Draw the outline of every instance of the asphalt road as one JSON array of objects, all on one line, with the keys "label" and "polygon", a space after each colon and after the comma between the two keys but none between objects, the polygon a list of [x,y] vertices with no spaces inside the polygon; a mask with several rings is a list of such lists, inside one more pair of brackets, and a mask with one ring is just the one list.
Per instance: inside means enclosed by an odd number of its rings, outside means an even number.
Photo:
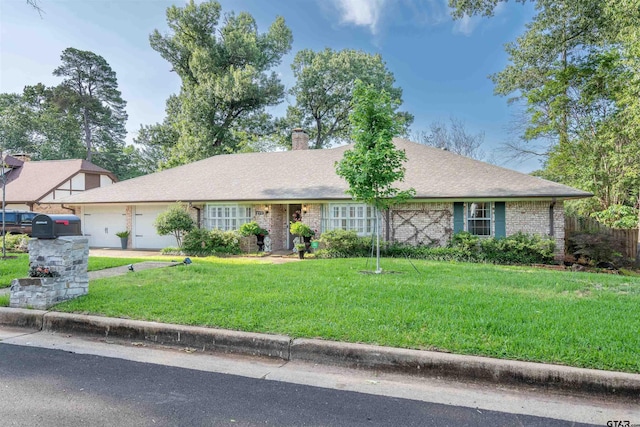
[{"label": "asphalt road", "polygon": [[546,418],[514,414],[361,393],[182,368],[58,350],[0,343],[0,426],[210,426],[215,425],[248,426],[268,425],[283,426],[575,426],[588,425]]}]

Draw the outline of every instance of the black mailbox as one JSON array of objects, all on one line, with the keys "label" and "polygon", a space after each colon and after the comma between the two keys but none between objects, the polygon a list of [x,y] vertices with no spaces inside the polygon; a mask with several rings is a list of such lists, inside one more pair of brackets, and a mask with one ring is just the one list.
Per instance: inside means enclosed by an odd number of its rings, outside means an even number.
[{"label": "black mailbox", "polygon": [[80,218],[74,215],[53,215],[39,214],[34,217],[32,221],[32,237],[43,239],[54,239],[60,236],[77,236],[82,235]]}]

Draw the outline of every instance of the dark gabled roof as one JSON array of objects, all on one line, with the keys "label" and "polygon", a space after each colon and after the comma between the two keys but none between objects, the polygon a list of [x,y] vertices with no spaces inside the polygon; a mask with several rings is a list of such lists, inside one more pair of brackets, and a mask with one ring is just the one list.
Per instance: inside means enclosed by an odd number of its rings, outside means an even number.
[{"label": "dark gabled roof", "polygon": [[22,164],[12,164],[13,168],[7,173],[6,196],[7,203],[32,203],[38,201],[65,182],[80,173],[105,174],[114,180],[118,180],[112,173],[86,160],[77,159],[65,160],[32,161],[22,162],[10,156],[5,156],[8,164],[10,159],[16,160]]},{"label": "dark gabled roof", "polygon": [[[343,146],[331,149],[232,154],[215,156],[189,164],[120,182],[111,186],[99,188],[66,198],[63,203],[70,204],[172,202],[238,201],[319,200],[349,200],[346,182],[335,173],[335,164],[351,146]],[[416,189],[416,199],[519,198],[573,198],[590,197],[591,193],[458,155],[450,152],[400,139],[394,139],[395,146],[406,151],[407,157],[405,181],[397,187]]]}]

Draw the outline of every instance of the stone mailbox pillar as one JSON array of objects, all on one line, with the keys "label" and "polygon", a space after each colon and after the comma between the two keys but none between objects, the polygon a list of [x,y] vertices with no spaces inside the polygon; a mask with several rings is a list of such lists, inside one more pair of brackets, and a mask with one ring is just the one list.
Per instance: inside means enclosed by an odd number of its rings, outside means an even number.
[{"label": "stone mailbox pillar", "polygon": [[14,279],[11,284],[10,295],[10,307],[22,308],[47,309],[59,302],[71,299],[88,293],[88,285],[89,281],[87,272],[89,249],[88,238],[83,236],[66,236],[53,239],[42,239],[32,238],[29,242],[29,278]]}]

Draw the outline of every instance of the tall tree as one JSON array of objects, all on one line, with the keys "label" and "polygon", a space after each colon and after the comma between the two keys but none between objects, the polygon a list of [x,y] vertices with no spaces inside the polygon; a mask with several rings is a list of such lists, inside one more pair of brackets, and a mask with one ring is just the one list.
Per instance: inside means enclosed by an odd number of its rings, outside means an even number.
[{"label": "tall tree", "polygon": [[62,65],[55,69],[53,74],[64,78],[61,85],[69,90],[74,96],[69,102],[77,106],[81,115],[82,125],[84,136],[83,140],[86,148],[86,159],[91,161],[95,152],[102,151],[102,166],[112,170],[116,165],[109,158],[109,151],[122,150],[126,133],[125,125],[127,118],[125,110],[126,102],[122,99],[117,82],[116,74],[103,57],[89,51],[83,51],[73,48],[66,48],[61,55]]},{"label": "tall tree", "polygon": [[83,157],[85,153],[80,136],[80,127],[77,117],[77,110],[66,102],[68,93],[64,87],[47,88],[42,83],[32,86],[26,86],[22,95],[14,94],[0,94],[0,145],[13,153],[29,153],[34,160],[46,160],[63,159]]},{"label": "tall tree", "polygon": [[163,36],[156,29],[150,36],[151,47],[170,63],[182,81],[180,93],[173,102],[178,106],[170,110],[176,115],[169,120],[179,136],[177,142],[171,149],[169,164],[173,165],[186,163],[217,154],[237,151],[241,147],[247,124],[255,122],[255,116],[264,116],[265,107],[278,104],[284,97],[284,87],[271,69],[280,63],[282,56],[290,50],[292,39],[291,32],[282,17],[277,17],[266,33],[261,34],[253,17],[247,13],[227,14],[220,25],[221,7],[218,2],[212,0],[197,4],[192,0],[183,8],[172,6],[167,9],[167,23],[172,33]]},{"label": "tall tree", "polygon": [[417,134],[416,138],[418,142],[468,157],[481,160],[486,156],[482,149],[482,145],[484,141],[484,133],[470,134],[465,128],[464,123],[460,120],[452,117],[449,124],[438,122],[432,122],[429,132],[423,131]]},{"label": "tall tree", "polygon": [[376,273],[380,273],[380,212],[393,204],[400,203],[415,195],[415,189],[401,190],[394,186],[396,182],[404,179],[405,169],[403,165],[407,159],[404,151],[396,148],[392,139],[402,131],[402,123],[397,120],[396,111],[399,104],[385,91],[380,91],[372,85],[368,85],[358,80],[355,84],[353,96],[353,110],[350,115],[351,136],[355,143],[352,149],[345,151],[343,159],[335,165],[337,174],[345,179],[349,185],[347,192],[356,200],[372,205],[376,211],[377,258]]},{"label": "tall tree", "polygon": [[[640,185],[640,146],[633,142],[639,139],[640,116],[637,112],[638,86],[629,82],[638,82],[640,71],[637,58],[638,32],[640,25],[640,2],[636,0],[623,1],[605,0],[534,0],[537,13],[524,34],[506,48],[511,63],[502,71],[492,76],[497,95],[513,95],[526,106],[528,124],[523,134],[524,140],[538,140],[544,138],[550,141],[543,176],[593,192],[596,197],[587,203],[582,202],[582,214],[606,209],[611,206],[626,204],[632,206],[637,202]],[[490,15],[499,0],[449,0],[455,15],[474,14]]]},{"label": "tall tree", "polygon": [[[338,51],[327,48],[318,52],[306,49],[297,53],[291,66],[297,83],[289,90],[289,94],[295,97],[295,105],[288,107],[286,121],[280,125],[286,129],[286,136],[282,139],[290,144],[289,137],[291,128],[300,127],[308,129],[313,149],[329,147],[334,143],[349,139],[349,115],[353,107],[354,82],[358,79],[380,91],[386,91],[394,102],[402,103],[402,89],[393,85],[396,81],[379,54],[371,54],[349,49]],[[395,111],[395,117],[400,126],[399,132],[406,133],[413,120],[413,116],[408,113]]]}]

